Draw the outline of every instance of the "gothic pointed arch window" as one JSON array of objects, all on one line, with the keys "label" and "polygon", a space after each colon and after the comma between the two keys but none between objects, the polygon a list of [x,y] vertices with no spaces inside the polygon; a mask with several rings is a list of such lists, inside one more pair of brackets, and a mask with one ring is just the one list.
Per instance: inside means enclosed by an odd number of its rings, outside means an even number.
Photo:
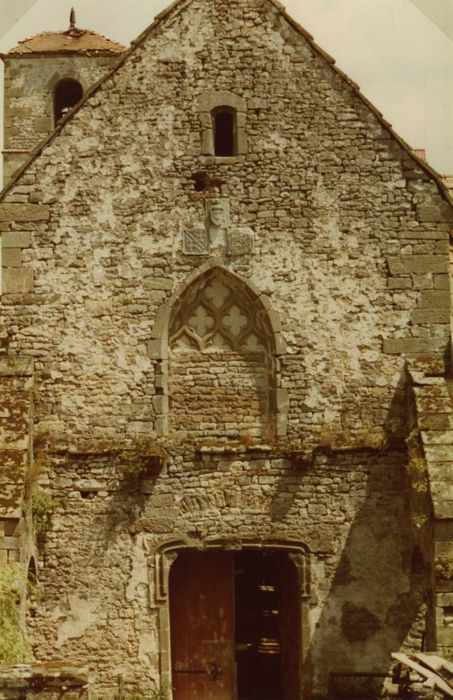
[{"label": "gothic pointed arch window", "polygon": [[75,79],[66,79],[59,82],[56,86],[54,92],[54,121],[55,125],[83,98],[83,89],[81,84]]},{"label": "gothic pointed arch window", "polygon": [[170,430],[195,436],[233,439],[246,437],[256,441],[269,439],[273,433],[274,358],[273,337],[266,311],[244,283],[222,269],[215,269],[195,281],[178,300],[174,307],[169,328],[169,374]]}]

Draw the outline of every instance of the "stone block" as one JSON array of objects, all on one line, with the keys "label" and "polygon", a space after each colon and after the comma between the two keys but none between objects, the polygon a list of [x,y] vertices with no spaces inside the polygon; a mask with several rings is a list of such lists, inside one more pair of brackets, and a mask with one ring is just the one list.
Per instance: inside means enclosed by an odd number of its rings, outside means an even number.
[{"label": "stone block", "polygon": [[155,410],[157,414],[162,415],[168,413],[168,397],[159,395],[153,397],[153,405]]},{"label": "stone block", "polygon": [[434,338],[424,338],[404,337],[406,338],[384,339],[383,344],[383,352],[386,354],[399,354],[406,353],[410,354],[444,352],[449,339],[440,337]]},{"label": "stone block", "polygon": [[33,370],[34,362],[32,358],[16,357],[7,357],[0,357],[0,377],[27,376],[33,376]]},{"label": "stone block", "polygon": [[28,248],[31,244],[31,234],[28,232],[21,232],[6,232],[2,233],[1,239],[2,247],[5,248]]},{"label": "stone block", "polygon": [[448,272],[448,260],[447,256],[439,255],[401,255],[403,256],[391,257],[388,258],[388,264],[391,275],[411,274],[409,273],[423,274],[431,272],[444,273]]},{"label": "stone block", "polygon": [[446,414],[423,415],[419,415],[418,420],[418,424],[421,430],[448,430],[453,429],[453,414],[444,413]]},{"label": "stone block", "polygon": [[435,519],[440,520],[453,520],[453,500],[449,500],[443,499],[442,500],[433,498],[433,503],[434,513]]},{"label": "stone block", "polygon": [[5,268],[3,272],[3,293],[8,294],[24,294],[32,291],[34,286],[34,274],[32,270],[20,268]]},{"label": "stone block", "polygon": [[433,290],[426,290],[421,292],[418,304],[418,308],[432,308],[436,309],[443,308],[450,309],[450,297],[448,293],[443,291]]},{"label": "stone block", "polygon": [[445,483],[453,483],[453,461],[442,461],[436,462],[428,461],[428,469],[429,477],[432,482],[433,483],[441,481],[445,481]]},{"label": "stone block", "polygon": [[289,397],[288,390],[284,388],[280,388],[276,390],[276,402],[277,408],[279,412],[287,412],[289,408]]},{"label": "stone block", "polygon": [[147,353],[149,358],[153,360],[163,360],[167,359],[168,355],[168,351],[167,344],[162,342],[160,339],[156,339],[148,341],[147,346]]},{"label": "stone block", "polygon": [[163,435],[167,434],[168,428],[168,417],[164,415],[157,417],[154,423],[156,433],[159,435]]},{"label": "stone block", "polygon": [[434,276],[434,288],[436,289],[440,289],[449,290],[450,288],[450,284],[449,275],[447,274],[438,274]]},{"label": "stone block", "polygon": [[160,291],[170,291],[173,289],[174,283],[172,279],[168,278],[150,276],[146,278],[146,283],[145,287],[148,289]]},{"label": "stone block", "polygon": [[387,287],[390,289],[408,289],[412,288],[412,279],[409,277],[390,277],[387,281]]},{"label": "stone block", "polygon": [[426,456],[429,461],[438,462],[451,462],[453,459],[453,445],[425,445],[425,452]]},{"label": "stone block", "polygon": [[412,319],[413,323],[428,324],[441,324],[450,322],[450,312],[448,308],[437,309],[425,308],[418,308],[413,311],[412,315]]},{"label": "stone block", "polygon": [[405,243],[409,240],[420,240],[424,241],[431,240],[437,240],[448,241],[449,237],[447,232],[439,230],[437,231],[428,231],[424,232],[416,231],[411,231],[403,232],[398,236],[402,239],[405,239]]},{"label": "stone block", "polygon": [[427,431],[423,430],[421,434],[422,440],[425,445],[451,445],[453,449],[453,430],[449,430]]},{"label": "stone block", "polygon": [[100,317],[106,315],[110,315],[112,312],[113,303],[111,298],[106,300],[97,300],[89,299],[85,300],[85,307],[88,313],[89,314],[94,317]]},{"label": "stone block", "polygon": [[165,303],[160,305],[158,313],[155,320],[154,326],[152,332],[153,338],[161,338],[166,331],[168,324],[171,311],[171,307]]},{"label": "stone block", "polygon": [[[434,546],[434,553],[435,559],[441,558],[445,558],[446,556],[450,556],[453,551],[453,540],[439,540],[435,539]],[[453,525],[453,520],[440,522],[435,523],[435,530],[444,525],[449,526]]]},{"label": "stone block", "polygon": [[47,221],[50,216],[50,206],[34,204],[12,204],[2,203],[0,206],[0,221]]},{"label": "stone block", "polygon": [[453,627],[440,627],[437,631],[437,641],[438,645],[446,646],[450,647],[453,646]]},{"label": "stone block", "polygon": [[436,595],[436,604],[439,606],[444,607],[449,606],[453,606],[453,592],[449,592],[451,593],[443,593]]},{"label": "stone block", "polygon": [[439,206],[424,204],[417,207],[417,217],[420,222],[425,223],[430,223],[453,222],[453,208],[449,205],[442,202]]},{"label": "stone block", "polygon": [[21,267],[22,263],[22,252],[21,248],[5,248],[2,253],[2,261],[3,267]]}]

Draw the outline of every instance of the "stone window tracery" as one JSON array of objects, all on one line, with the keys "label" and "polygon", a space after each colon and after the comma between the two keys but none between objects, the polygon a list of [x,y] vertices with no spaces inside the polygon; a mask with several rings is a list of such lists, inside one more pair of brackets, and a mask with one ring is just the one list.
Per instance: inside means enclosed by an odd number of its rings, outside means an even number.
[{"label": "stone window tracery", "polygon": [[214,278],[209,280],[206,285],[197,290],[196,294],[189,296],[174,317],[170,333],[170,347],[186,348],[191,349],[196,348],[203,352],[212,352],[224,350],[240,351],[266,351],[266,330],[263,325],[263,321],[260,315],[247,308],[243,301],[237,299],[233,289],[225,284],[223,280]]},{"label": "stone window tracery", "polygon": [[244,284],[225,271],[215,270],[199,279],[190,286],[175,304],[169,326],[169,417],[171,430],[202,437],[235,438],[246,435],[255,439],[269,439],[272,432],[272,418],[275,414],[273,386],[275,382],[274,371],[273,337],[266,311]]}]

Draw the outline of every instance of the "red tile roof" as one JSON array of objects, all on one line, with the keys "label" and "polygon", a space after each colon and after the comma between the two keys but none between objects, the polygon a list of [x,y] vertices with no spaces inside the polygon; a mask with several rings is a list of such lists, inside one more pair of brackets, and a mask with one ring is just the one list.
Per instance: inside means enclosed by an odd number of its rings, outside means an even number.
[{"label": "red tile roof", "polygon": [[33,54],[58,53],[62,54],[73,53],[100,54],[119,54],[125,51],[127,48],[116,42],[106,38],[92,31],[77,28],[73,28],[63,32],[45,32],[24,40],[5,55],[28,55]]}]

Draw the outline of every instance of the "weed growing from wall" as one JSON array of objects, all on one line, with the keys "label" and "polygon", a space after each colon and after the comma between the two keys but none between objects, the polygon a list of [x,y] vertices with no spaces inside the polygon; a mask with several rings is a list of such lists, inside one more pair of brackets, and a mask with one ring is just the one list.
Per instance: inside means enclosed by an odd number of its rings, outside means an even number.
[{"label": "weed growing from wall", "polygon": [[0,569],[0,664],[12,664],[21,663],[31,660],[31,654],[20,624],[19,602],[26,588],[26,574],[23,568],[17,563],[4,565]]},{"label": "weed growing from wall", "polygon": [[55,508],[58,504],[56,500],[51,497],[48,493],[40,489],[35,489],[32,494],[31,501],[31,511],[34,529],[36,534],[40,534],[46,532],[49,528],[52,514]]}]

